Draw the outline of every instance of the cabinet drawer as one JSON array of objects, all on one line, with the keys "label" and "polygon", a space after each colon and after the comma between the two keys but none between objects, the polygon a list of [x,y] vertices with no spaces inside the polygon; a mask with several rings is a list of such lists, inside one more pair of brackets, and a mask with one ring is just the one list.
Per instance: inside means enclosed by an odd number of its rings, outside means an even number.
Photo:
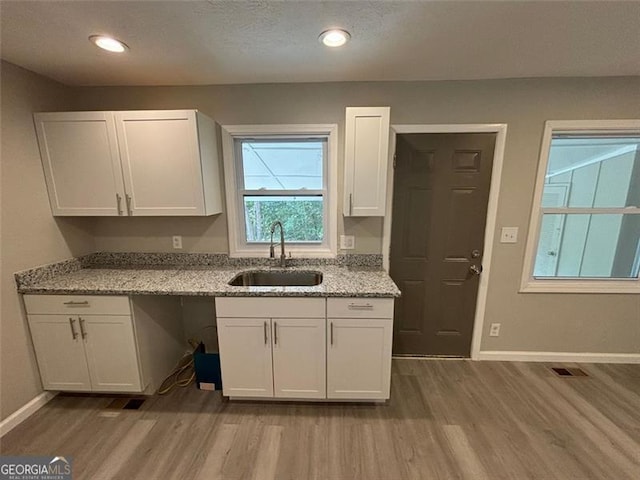
[{"label": "cabinet drawer", "polygon": [[327,318],[393,318],[394,299],[390,298],[364,298],[329,298],[327,301]]},{"label": "cabinet drawer", "polygon": [[127,296],[105,296],[83,295],[25,295],[24,298],[27,314],[67,314],[74,315],[89,314],[112,315],[131,315],[129,299]]},{"label": "cabinet drawer", "polygon": [[247,318],[325,318],[325,298],[289,298],[267,297],[236,297],[232,298],[222,297],[215,300],[217,317],[226,318],[240,317]]}]

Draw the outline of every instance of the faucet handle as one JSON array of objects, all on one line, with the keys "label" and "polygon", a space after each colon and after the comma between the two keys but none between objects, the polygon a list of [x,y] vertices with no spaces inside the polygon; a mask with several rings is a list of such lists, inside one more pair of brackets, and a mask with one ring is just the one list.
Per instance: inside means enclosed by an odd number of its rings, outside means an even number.
[{"label": "faucet handle", "polygon": [[275,244],[271,243],[270,248],[270,258],[275,258],[275,254],[274,245]]}]

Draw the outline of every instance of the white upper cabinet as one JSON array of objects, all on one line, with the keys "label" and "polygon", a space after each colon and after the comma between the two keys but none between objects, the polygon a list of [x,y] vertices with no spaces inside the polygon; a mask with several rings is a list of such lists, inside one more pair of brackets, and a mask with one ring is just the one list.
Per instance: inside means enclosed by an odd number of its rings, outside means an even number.
[{"label": "white upper cabinet", "polygon": [[72,113],[39,113],[34,115],[41,156],[53,215],[60,216],[89,216],[118,215],[118,205],[123,208],[125,199],[115,127],[112,115],[108,112],[77,112]]},{"label": "white upper cabinet", "polygon": [[81,112],[46,113],[35,114],[36,126],[52,209],[54,215],[187,216],[199,216],[216,214],[222,211],[216,127],[214,121],[194,110],[169,110],[165,111]]},{"label": "white upper cabinet", "polygon": [[[193,110],[171,111],[135,111],[115,112],[117,135],[129,214],[136,216],[195,215],[207,215],[221,212],[221,206],[215,138],[215,124],[205,116]],[[215,168],[208,164],[212,158],[216,160]]]},{"label": "white upper cabinet", "polygon": [[385,212],[388,156],[390,113],[390,107],[347,107],[346,112],[345,135],[345,183],[344,216],[384,216]]}]

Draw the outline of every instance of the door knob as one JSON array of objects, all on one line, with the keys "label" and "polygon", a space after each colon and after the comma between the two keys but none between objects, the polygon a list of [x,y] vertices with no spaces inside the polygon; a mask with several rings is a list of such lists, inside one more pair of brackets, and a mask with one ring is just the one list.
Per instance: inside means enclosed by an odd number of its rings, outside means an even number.
[{"label": "door knob", "polygon": [[469,268],[470,273],[474,274],[475,275],[480,275],[482,271],[482,266],[475,265],[471,265]]}]

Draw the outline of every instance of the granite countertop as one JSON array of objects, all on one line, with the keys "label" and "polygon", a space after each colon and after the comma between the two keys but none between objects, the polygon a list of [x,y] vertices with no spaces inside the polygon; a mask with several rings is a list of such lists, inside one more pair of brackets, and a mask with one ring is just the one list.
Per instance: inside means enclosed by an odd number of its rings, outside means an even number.
[{"label": "granite countertop", "polygon": [[41,278],[18,282],[18,292],[28,294],[82,294],[147,295],[222,296],[306,296],[329,297],[396,297],[400,295],[400,291],[386,272],[378,267],[327,265],[298,265],[289,267],[285,270],[318,271],[323,274],[322,284],[315,286],[275,287],[238,287],[227,285],[237,274],[249,270],[282,270],[276,267],[247,265],[227,266],[197,266],[193,265],[171,266],[151,265],[121,266],[97,266],[59,271]]}]

